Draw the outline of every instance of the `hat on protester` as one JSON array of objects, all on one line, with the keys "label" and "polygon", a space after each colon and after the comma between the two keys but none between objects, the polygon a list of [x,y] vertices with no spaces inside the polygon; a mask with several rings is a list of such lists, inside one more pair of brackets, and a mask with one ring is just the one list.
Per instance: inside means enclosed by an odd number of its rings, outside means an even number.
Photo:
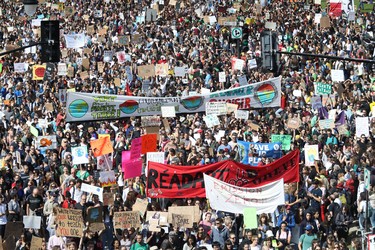
[{"label": "hat on protester", "polygon": [[309,230],[308,231],[313,229],[313,228],[309,223],[307,226],[306,224],[305,230]]},{"label": "hat on protester", "polygon": [[266,233],[267,238],[272,237],[274,236],[273,232],[271,230],[267,230]]},{"label": "hat on protester", "polygon": [[84,126],[81,124],[77,126],[79,129],[82,129]]},{"label": "hat on protester", "polygon": [[157,246],[154,246],[150,247],[150,250],[158,250],[158,247]]}]

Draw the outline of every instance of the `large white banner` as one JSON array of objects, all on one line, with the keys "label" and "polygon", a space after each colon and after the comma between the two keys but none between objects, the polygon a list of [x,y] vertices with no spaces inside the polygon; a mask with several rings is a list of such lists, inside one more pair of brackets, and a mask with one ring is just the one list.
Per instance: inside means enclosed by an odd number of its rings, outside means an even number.
[{"label": "large white banner", "polygon": [[274,107],[280,107],[281,103],[281,78],[274,78],[269,80],[231,89],[211,93],[204,95],[198,95],[183,97],[143,97],[96,94],[91,93],[69,92],[67,95],[67,121],[70,122],[112,119],[116,119],[124,117],[156,115],[161,115],[161,106],[175,106],[177,113],[188,113],[205,112],[206,102],[225,102],[237,104],[239,109],[261,108]]},{"label": "large white banner", "polygon": [[64,35],[66,43],[66,48],[76,48],[74,49],[80,48],[85,46],[85,34],[83,33],[78,34]]},{"label": "large white banner", "polygon": [[213,209],[234,213],[238,213],[242,214],[245,208],[249,207],[256,208],[257,214],[267,213],[271,213],[275,211],[278,205],[285,204],[284,189],[284,183],[283,179],[261,186],[254,188],[245,188],[232,185],[214,178],[208,175],[204,174],[204,180],[206,193],[206,197],[209,199],[210,205]]}]

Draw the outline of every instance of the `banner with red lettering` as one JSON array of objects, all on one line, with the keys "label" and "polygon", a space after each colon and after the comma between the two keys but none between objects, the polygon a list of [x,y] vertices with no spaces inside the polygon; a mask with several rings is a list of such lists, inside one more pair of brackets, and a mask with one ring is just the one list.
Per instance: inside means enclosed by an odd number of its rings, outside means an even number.
[{"label": "banner with red lettering", "polygon": [[270,183],[279,180],[283,178],[285,183],[299,182],[299,150],[295,150],[281,158],[265,166],[259,167],[255,167],[232,161],[223,161],[212,164],[200,166],[182,166],[170,165],[153,162],[149,162],[147,180],[147,196],[153,198],[185,198],[206,197],[203,174],[206,174],[220,180],[235,186],[244,187],[256,187]]},{"label": "banner with red lettering", "polygon": [[244,188],[228,184],[205,174],[204,175],[205,186],[207,199],[209,199],[210,207],[216,210],[234,213],[238,213],[242,214],[245,208],[249,207],[256,208],[256,214],[271,213],[275,211],[279,205],[284,205],[285,203],[284,184],[283,179],[261,186],[253,188]]}]

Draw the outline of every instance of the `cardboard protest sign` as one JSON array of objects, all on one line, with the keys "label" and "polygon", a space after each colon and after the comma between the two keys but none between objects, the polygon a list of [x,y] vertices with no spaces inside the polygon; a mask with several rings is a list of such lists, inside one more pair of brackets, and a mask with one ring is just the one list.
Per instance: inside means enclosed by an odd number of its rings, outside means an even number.
[{"label": "cardboard protest sign", "polygon": [[199,206],[172,206],[168,208],[168,222],[172,223],[171,222],[173,221],[172,214],[185,214],[193,216],[193,218],[192,222],[199,222],[201,217]]},{"label": "cardboard protest sign", "polygon": [[227,109],[227,114],[231,114],[231,113],[236,111],[238,108],[238,104],[226,103]]},{"label": "cardboard protest sign", "polygon": [[114,202],[114,194],[112,193],[103,193],[103,206],[105,206],[112,205]]},{"label": "cardboard protest sign", "polygon": [[162,64],[156,64],[155,67],[155,75],[158,76],[162,76],[164,77],[168,75],[168,66],[169,68],[168,64],[164,63]]},{"label": "cardboard protest sign", "polygon": [[137,228],[139,227],[141,222],[140,219],[139,212],[135,211],[125,211],[123,212],[115,212],[113,218],[113,225],[114,229],[127,229],[132,227]]},{"label": "cardboard protest sign", "polygon": [[155,76],[155,69],[154,65],[140,65],[142,66],[137,66],[138,74],[141,78],[146,78]]},{"label": "cardboard protest sign", "polygon": [[315,109],[316,110],[322,107],[323,107],[321,97],[319,96],[313,96],[312,98],[311,96],[310,102],[311,100],[312,109]]},{"label": "cardboard protest sign", "polygon": [[168,225],[168,212],[151,211],[147,211],[146,216],[146,221],[149,221],[153,219],[155,220],[155,219],[159,221],[159,225]]},{"label": "cardboard protest sign", "polygon": [[56,221],[58,226],[56,230],[56,234],[59,236],[74,237],[79,237],[79,238],[83,236],[83,229],[84,227],[82,215],[82,210],[78,209],[67,209],[57,208],[57,213],[55,221]]},{"label": "cardboard protest sign", "polygon": [[322,16],[320,19],[320,27],[323,28],[329,28],[331,27],[330,22],[330,18],[327,16]]},{"label": "cardboard protest sign", "polygon": [[39,250],[42,245],[43,241],[43,238],[39,237],[37,237],[33,235],[32,238],[30,248],[30,250]]},{"label": "cardboard protest sign", "polygon": [[287,123],[287,127],[291,129],[298,129],[301,124],[301,120],[298,118],[292,118],[290,119],[289,119]]},{"label": "cardboard protest sign", "polygon": [[92,232],[99,232],[105,229],[106,228],[103,222],[92,222],[94,223],[89,223],[88,230]]},{"label": "cardboard protest sign", "polygon": [[45,63],[44,65],[34,65],[32,69],[32,80],[43,80],[46,68],[46,67]]},{"label": "cardboard protest sign", "polygon": [[193,227],[193,215],[191,214],[177,214],[173,213],[172,216],[172,225],[176,227],[191,228]]},{"label": "cardboard protest sign", "polygon": [[[156,134],[157,142],[160,138],[159,129],[159,127],[151,126],[153,127],[145,127],[146,133],[149,134]],[[144,154],[144,151],[142,151],[142,154]],[[154,152],[153,150],[152,152]]]},{"label": "cardboard protest sign", "polygon": [[160,232],[161,230],[161,228],[159,224],[159,220],[157,219],[153,219],[152,218],[148,221],[149,225],[149,228],[147,229],[151,232]]},{"label": "cardboard protest sign", "polygon": [[148,200],[147,199],[143,199],[137,198],[136,203],[133,205],[132,209],[133,211],[137,211],[139,212],[141,216],[143,216],[147,209],[148,204]]},{"label": "cardboard protest sign", "polygon": [[104,221],[103,220],[103,218],[102,213],[103,215],[102,207],[100,206],[96,207],[89,207],[87,210],[87,218],[86,218],[89,223],[100,222]]},{"label": "cardboard protest sign", "polygon": [[130,40],[130,36],[119,36],[118,39],[118,43],[121,45],[128,45]]},{"label": "cardboard protest sign", "polygon": [[322,120],[319,120],[319,125],[320,129],[330,129],[335,128],[335,124],[333,119],[326,119]]}]

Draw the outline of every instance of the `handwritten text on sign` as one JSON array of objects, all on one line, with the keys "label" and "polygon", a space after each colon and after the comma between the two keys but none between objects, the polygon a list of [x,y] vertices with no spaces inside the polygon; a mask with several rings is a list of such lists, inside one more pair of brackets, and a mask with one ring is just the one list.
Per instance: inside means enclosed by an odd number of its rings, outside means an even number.
[{"label": "handwritten text on sign", "polygon": [[127,211],[123,212],[115,212],[113,218],[113,223],[114,229],[122,229],[134,227],[136,228],[140,226],[140,219],[139,212],[137,211]]},{"label": "handwritten text on sign", "polygon": [[61,236],[76,237],[82,237],[83,233],[83,229],[84,225],[83,224],[82,211],[77,209],[60,209],[59,207],[58,212],[56,217],[57,225],[58,225],[57,230],[57,235]]}]

